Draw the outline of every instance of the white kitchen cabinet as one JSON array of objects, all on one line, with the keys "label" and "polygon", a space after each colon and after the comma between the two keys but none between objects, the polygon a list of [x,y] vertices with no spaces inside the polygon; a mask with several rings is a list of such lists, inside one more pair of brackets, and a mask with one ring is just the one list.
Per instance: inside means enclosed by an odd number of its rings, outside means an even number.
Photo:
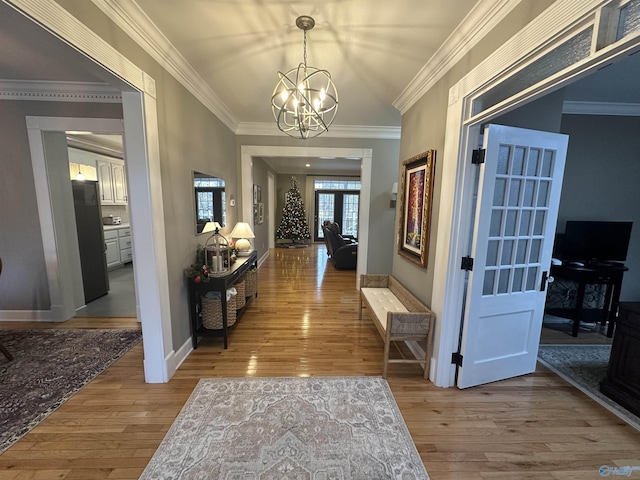
[{"label": "white kitchen cabinet", "polygon": [[101,196],[101,204],[106,205],[111,205],[115,204],[115,200],[113,186],[112,164],[110,161],[98,160],[97,165],[99,188]]},{"label": "white kitchen cabinet", "polygon": [[132,261],[131,235],[129,227],[118,228],[119,255],[121,264],[124,264]]},{"label": "white kitchen cabinet", "polygon": [[107,268],[111,269],[117,267],[121,265],[120,249],[119,244],[118,234],[117,230],[105,230],[104,234],[106,249],[106,256]]},{"label": "white kitchen cabinet", "polygon": [[126,180],[124,166],[124,162],[111,161],[111,176],[113,188],[113,200],[115,205],[126,205],[128,202]]},{"label": "white kitchen cabinet", "polygon": [[94,165],[97,170],[97,175],[102,205],[128,205],[128,200],[127,185],[124,165],[124,161],[120,159],[87,151],[74,148],[68,148],[70,162],[88,165]]},{"label": "white kitchen cabinet", "polygon": [[132,261],[131,234],[130,226],[116,227],[118,226],[110,226],[105,228],[104,233],[105,242],[107,249],[107,268],[112,269],[120,266]]},{"label": "white kitchen cabinet", "polygon": [[127,201],[126,180],[124,168],[124,161],[118,159],[101,156],[98,157],[98,180],[100,184],[100,189],[102,197],[100,202],[104,205],[127,205]]}]

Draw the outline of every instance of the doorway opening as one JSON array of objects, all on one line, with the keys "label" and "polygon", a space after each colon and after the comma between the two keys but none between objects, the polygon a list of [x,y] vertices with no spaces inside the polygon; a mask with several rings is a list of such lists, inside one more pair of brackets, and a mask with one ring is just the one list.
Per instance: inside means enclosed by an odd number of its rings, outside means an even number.
[{"label": "doorway opening", "polygon": [[[473,178],[470,162],[480,126],[533,101],[544,97],[609,64],[631,56],[640,46],[637,36],[629,35],[622,39],[612,38],[607,48],[599,44],[574,63],[533,85],[518,88],[493,105],[482,111],[473,110],[475,99],[497,87],[510,85],[506,81],[516,72],[512,67],[533,63],[534,59],[527,60],[526,56],[543,45],[546,51],[574,36],[577,32],[568,27],[583,19],[583,28],[592,27],[593,37],[604,41],[607,24],[598,22],[611,16],[593,16],[593,10],[586,5],[579,11],[563,12],[555,3],[535,19],[517,35],[511,38],[500,51],[495,52],[450,90],[455,95],[448,108],[447,118],[452,120],[448,122],[445,138],[445,156],[442,178],[442,190],[452,192],[451,198],[441,198],[439,220],[445,224],[450,221],[452,228],[439,228],[434,276],[444,281],[434,283],[431,307],[441,319],[437,328],[434,352],[437,360],[431,377],[438,386],[455,386],[456,367],[451,362],[453,346],[457,344],[462,308],[460,294],[464,289],[464,273],[460,273],[460,258],[467,256],[470,219],[469,212],[474,201]],[[541,33],[540,26],[555,24],[554,34]],[[487,68],[496,73],[492,81],[487,83],[485,73]],[[512,49],[516,41],[520,47]],[[507,50],[510,54],[501,57]],[[448,152],[455,157],[450,159]]]},{"label": "doorway opening", "polygon": [[314,192],[315,196],[314,209],[314,241],[324,241],[322,225],[326,222],[334,222],[338,224],[343,235],[349,235],[358,238],[359,224],[358,220],[359,214],[361,180],[331,180],[318,178],[314,182]]}]

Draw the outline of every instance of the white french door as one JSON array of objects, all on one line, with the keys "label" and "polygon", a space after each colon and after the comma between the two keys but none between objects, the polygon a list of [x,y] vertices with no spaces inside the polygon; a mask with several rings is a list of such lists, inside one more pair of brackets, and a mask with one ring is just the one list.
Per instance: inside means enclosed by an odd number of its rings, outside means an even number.
[{"label": "white french door", "polygon": [[545,303],[547,275],[549,271],[568,142],[568,136],[559,134],[489,124],[484,133],[485,162],[481,167],[471,255],[475,264],[470,272],[462,331],[460,351],[462,358],[458,371],[457,386],[463,388],[530,373],[535,369]]}]

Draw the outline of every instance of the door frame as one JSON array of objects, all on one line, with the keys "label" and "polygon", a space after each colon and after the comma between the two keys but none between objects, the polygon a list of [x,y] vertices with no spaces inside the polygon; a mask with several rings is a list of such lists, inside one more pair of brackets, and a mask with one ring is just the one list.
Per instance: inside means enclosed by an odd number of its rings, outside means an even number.
[{"label": "door frame", "polygon": [[[371,175],[373,150],[362,148],[318,147],[299,147],[252,145],[242,145],[240,170],[241,176],[241,219],[253,226],[252,197],[253,173],[253,157],[318,157],[323,156],[346,157],[359,157],[362,161],[362,165],[360,179],[361,183],[360,198],[360,209],[358,220],[360,230],[357,255],[358,255],[356,282],[356,288],[359,288],[360,275],[367,272],[369,216],[371,191]],[[269,219],[270,222],[275,222],[275,217]]]},{"label": "door frame", "polygon": [[[314,221],[313,233],[314,241],[319,242],[324,241],[324,237],[320,238],[319,236],[320,230],[318,227],[318,198],[319,194],[329,194],[340,195],[341,198],[339,202],[334,202],[334,222],[336,222],[340,225],[341,231],[344,227],[344,223],[342,213],[344,209],[344,196],[347,195],[354,194],[360,196],[360,190],[339,190],[341,189],[331,190],[322,189],[313,191],[314,199],[313,217]],[[341,211],[339,215],[336,214],[337,210]],[[358,201],[358,205],[360,206],[360,201]],[[338,209],[338,204],[340,208]]]},{"label": "door frame", "polygon": [[[124,152],[129,161],[125,166],[129,184],[136,184],[136,189],[129,189],[130,207],[133,229],[132,242],[138,313],[143,335],[145,381],[149,383],[165,383],[172,377],[182,360],[173,351],[163,208],[155,82],[152,78],[55,2],[34,2],[27,0],[12,0],[9,6],[16,8],[43,27],[54,33],[97,64],[106,81],[120,90],[123,112],[119,128],[126,138]],[[48,193],[48,182],[36,180],[36,190],[47,273],[51,293],[60,292],[61,284],[57,275],[59,267],[54,225]],[[27,125],[33,165],[46,165],[42,143],[42,131],[87,130],[87,118],[55,117],[27,117]],[[149,277],[149,272],[153,272],[154,283],[140,280]],[[67,95],[57,100],[70,101],[71,96]],[[61,301],[60,297],[51,301]]]},{"label": "door frame", "polygon": [[[608,63],[622,59],[640,49],[640,36],[637,32],[607,46],[597,45],[605,35],[602,31],[610,27],[610,3],[594,0],[568,0],[554,3],[502,46],[450,88],[444,149],[440,204],[434,267],[434,278],[442,278],[443,282],[434,282],[431,306],[437,317],[430,377],[437,386],[450,387],[455,385],[456,366],[451,362],[452,354],[457,351],[464,302],[465,274],[460,268],[460,259],[468,253],[472,222],[473,188],[473,167],[470,161],[473,149],[477,148],[481,126],[494,118],[541,97],[599,69]],[[592,47],[588,57],[472,117],[470,111],[473,100],[489,90],[499,87],[543,55],[574,36],[589,26],[593,27]]]}]

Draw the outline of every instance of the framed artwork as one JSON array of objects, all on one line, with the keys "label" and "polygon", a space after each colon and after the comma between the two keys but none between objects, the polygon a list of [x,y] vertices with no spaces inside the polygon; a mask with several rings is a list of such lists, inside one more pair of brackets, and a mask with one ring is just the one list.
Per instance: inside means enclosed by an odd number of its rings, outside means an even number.
[{"label": "framed artwork", "polygon": [[259,209],[258,204],[255,204],[253,207],[253,213],[254,221],[254,225],[257,225],[259,222]]},{"label": "framed artwork", "polygon": [[398,253],[403,257],[425,268],[427,265],[429,237],[433,191],[435,158],[435,150],[429,150],[403,162],[402,167],[400,209],[400,219],[398,229]]},{"label": "framed artwork", "polygon": [[261,187],[259,186],[257,186],[257,201],[258,203],[262,202]]},{"label": "framed artwork", "polygon": [[254,184],[253,187],[253,201],[254,205],[257,205],[258,201],[258,186]]},{"label": "framed artwork", "polygon": [[261,224],[263,223],[264,219],[264,203],[260,202],[258,205],[258,223]]}]

